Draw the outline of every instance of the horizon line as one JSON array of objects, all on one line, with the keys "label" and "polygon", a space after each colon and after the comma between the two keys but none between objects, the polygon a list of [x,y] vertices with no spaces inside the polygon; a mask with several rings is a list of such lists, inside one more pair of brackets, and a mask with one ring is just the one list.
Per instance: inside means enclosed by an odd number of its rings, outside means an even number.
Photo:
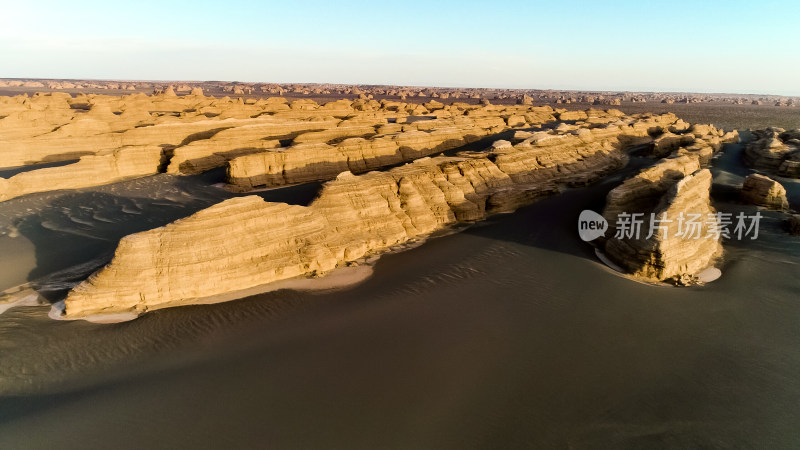
[{"label": "horizon line", "polygon": [[775,94],[751,92],[746,93],[734,92],[690,91],[664,90],[589,89],[561,88],[501,87],[491,87],[444,85],[410,85],[388,84],[358,83],[327,82],[311,81],[265,81],[231,80],[165,79],[137,79],[115,78],[48,78],[26,77],[0,77],[0,80],[29,81],[73,81],[122,82],[171,83],[235,83],[268,84],[327,85],[384,87],[407,88],[462,89],[494,90],[519,91],[548,91],[586,93],[621,93],[644,94],[693,94],[739,96],[766,96],[800,98],[800,94],[795,95],[789,94]]}]

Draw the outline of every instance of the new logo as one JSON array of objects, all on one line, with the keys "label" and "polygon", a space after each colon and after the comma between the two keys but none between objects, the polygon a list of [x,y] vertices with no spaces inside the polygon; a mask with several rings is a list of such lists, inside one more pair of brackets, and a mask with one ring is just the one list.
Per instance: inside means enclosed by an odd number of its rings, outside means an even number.
[{"label": "new logo", "polygon": [[591,210],[583,210],[579,216],[578,227],[578,231],[581,239],[588,242],[605,235],[608,228],[608,223],[604,217],[597,213]]}]

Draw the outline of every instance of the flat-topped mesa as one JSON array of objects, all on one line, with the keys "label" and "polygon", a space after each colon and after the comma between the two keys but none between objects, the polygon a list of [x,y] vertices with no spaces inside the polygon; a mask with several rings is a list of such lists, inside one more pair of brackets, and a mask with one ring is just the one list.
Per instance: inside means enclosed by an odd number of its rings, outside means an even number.
[{"label": "flat-topped mesa", "polygon": [[781,128],[768,128],[766,129],[753,131],[754,139],[745,146],[744,159],[754,169],[790,178],[800,178],[800,129],[787,131]]},{"label": "flat-topped mesa", "polygon": [[776,210],[786,210],[789,206],[785,188],[778,182],[768,177],[758,174],[750,174],[744,181],[741,191],[741,198],[746,202]]},{"label": "flat-topped mesa", "polygon": [[[482,109],[468,110],[470,114],[417,122],[403,126],[399,132],[375,135],[368,139],[350,138],[334,144],[296,145],[287,148],[250,154],[232,159],[228,164],[228,189],[237,192],[244,192],[257,188],[331,179],[344,170],[359,173],[454,149],[506,128],[502,119],[488,115],[493,111],[506,111],[490,105]],[[650,141],[650,132],[669,126],[679,120],[673,115],[630,117],[594,110],[591,116],[599,119],[603,113],[608,120],[604,124],[596,123],[589,125],[583,122],[573,125],[563,124],[553,131],[540,133],[533,144],[533,136],[519,144],[524,147],[559,145],[583,145],[591,141],[598,145],[604,144],[609,151],[615,146],[626,146],[634,143]],[[540,108],[527,115],[525,120],[546,121],[554,117]],[[579,135],[559,142],[541,143],[555,136],[573,132]],[[500,160],[504,162],[512,161],[514,157],[505,154]],[[442,129],[430,125],[450,125]],[[538,154],[534,157],[549,158]],[[558,164],[556,160],[548,164]]]},{"label": "flat-topped mesa", "polygon": [[411,131],[385,135],[376,135],[372,139],[356,138],[348,138],[334,145],[322,143],[312,143],[300,144],[284,149],[251,154],[232,159],[228,166],[228,188],[233,191],[244,192],[256,188],[330,179],[344,171],[360,173],[386,166],[405,162],[465,145],[478,139],[486,134],[486,130],[478,128],[460,129],[440,129],[429,132],[419,131]]},{"label": "flat-topped mesa", "polygon": [[141,177],[157,173],[163,161],[163,149],[156,146],[131,146],[81,157],[78,162],[58,167],[46,168],[20,173],[7,179],[0,178],[0,201],[6,200],[26,194],[64,189],[75,189],[111,183],[127,179]]},{"label": "flat-topped mesa", "polygon": [[345,172],[326,184],[316,200],[307,207],[264,202],[260,197],[252,196],[228,200],[167,226],[129,236],[122,240],[111,263],[72,290],[65,301],[65,315],[74,318],[103,313],[136,312],[203,301],[208,298],[294,277],[318,275],[355,260],[425,236],[455,224],[480,220],[491,214],[511,211],[553,190],[553,184],[591,178],[619,167],[625,156],[619,143],[621,136],[647,135],[648,127],[670,124],[675,118],[664,116],[648,116],[626,122],[593,128],[584,132],[559,135],[539,135],[523,145],[494,147],[486,152],[472,152],[461,157],[420,158],[414,162],[383,172],[371,172],[358,176]]},{"label": "flat-topped mesa", "polygon": [[711,174],[708,169],[699,169],[699,159],[687,156],[681,156],[662,160],[609,192],[606,207],[603,213],[609,223],[609,229],[606,233],[607,239],[601,242],[605,254],[616,264],[635,277],[651,281],[666,281],[678,284],[693,284],[702,271],[712,266],[722,253],[720,235],[713,232],[720,224],[710,201]]}]

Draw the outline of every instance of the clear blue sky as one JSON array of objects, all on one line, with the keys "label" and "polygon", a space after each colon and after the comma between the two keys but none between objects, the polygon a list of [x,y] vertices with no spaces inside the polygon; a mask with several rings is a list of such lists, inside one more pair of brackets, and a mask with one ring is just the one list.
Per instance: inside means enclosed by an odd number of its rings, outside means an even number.
[{"label": "clear blue sky", "polygon": [[724,92],[799,95],[800,2],[786,1],[521,1],[472,2],[416,1],[191,1],[56,1],[0,0],[0,77],[311,82],[599,90]]}]

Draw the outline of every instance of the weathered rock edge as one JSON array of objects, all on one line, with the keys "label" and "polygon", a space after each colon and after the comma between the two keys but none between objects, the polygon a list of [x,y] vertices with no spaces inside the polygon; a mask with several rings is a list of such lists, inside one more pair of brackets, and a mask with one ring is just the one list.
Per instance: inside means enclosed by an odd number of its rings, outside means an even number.
[{"label": "weathered rock edge", "polygon": [[200,299],[294,277],[319,275],[347,263],[433,233],[455,224],[481,220],[494,213],[511,211],[534,200],[542,193],[552,191],[555,183],[585,184],[625,164],[627,146],[646,143],[678,120],[673,114],[623,117],[614,122],[589,128],[567,127],[565,134],[537,133],[518,144],[452,157],[425,158],[385,172],[373,172],[358,176],[346,172],[324,186],[318,198],[307,207],[265,202],[259,197],[251,196],[228,200],[166,226],[122,238],[111,263],[74,288],[65,300],[65,316],[75,318],[102,313],[136,312],[194,303]]}]

